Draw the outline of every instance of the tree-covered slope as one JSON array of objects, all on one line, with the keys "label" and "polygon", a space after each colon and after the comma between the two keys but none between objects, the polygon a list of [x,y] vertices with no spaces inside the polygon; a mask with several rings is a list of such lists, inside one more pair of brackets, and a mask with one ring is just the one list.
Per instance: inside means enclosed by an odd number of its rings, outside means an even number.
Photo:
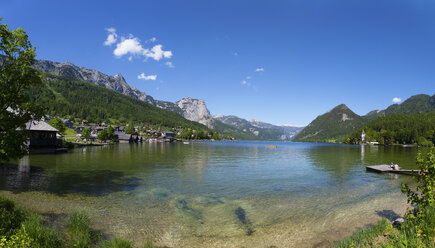
[{"label": "tree-covered slope", "polygon": [[313,142],[339,142],[343,141],[346,136],[357,128],[362,126],[364,122],[363,118],[353,112],[345,105],[341,104],[336,107],[330,111],[324,114],[319,116],[306,127],[295,137],[294,141]]},{"label": "tree-covered slope", "polygon": [[367,124],[350,134],[346,140],[346,143],[360,143],[362,130],[365,132],[365,141],[372,142],[378,142],[381,144],[410,144],[431,145],[435,144],[435,113],[400,114],[393,114],[373,120]]},{"label": "tree-covered slope", "polygon": [[126,122],[131,120],[137,123],[168,127],[181,127],[190,128],[198,130],[209,130],[204,125],[191,121],[185,119],[177,113],[161,109],[148,103],[113,91],[100,86],[89,83],[68,78],[49,75],[45,83],[46,87],[38,88],[34,88],[29,91],[30,100],[40,104],[46,109],[46,113],[50,115],[71,116],[92,121],[99,119],[104,120],[115,119],[122,122]]},{"label": "tree-covered slope", "polygon": [[[295,137],[295,141],[318,142],[344,142],[346,137],[354,131],[366,124],[377,119],[394,114],[435,113],[435,95],[431,96],[422,94],[412,96],[402,103],[390,105],[387,109],[379,111],[378,109],[370,112],[364,116],[360,116],[354,113],[344,105],[340,105],[324,115],[319,116]],[[342,121],[344,113],[352,119],[349,121]]]}]

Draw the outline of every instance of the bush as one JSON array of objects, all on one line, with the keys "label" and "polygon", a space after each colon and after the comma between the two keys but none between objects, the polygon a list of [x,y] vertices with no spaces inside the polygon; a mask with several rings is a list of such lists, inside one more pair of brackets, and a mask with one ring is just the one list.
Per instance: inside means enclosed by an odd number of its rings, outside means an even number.
[{"label": "bush", "polygon": [[15,207],[15,203],[11,200],[4,197],[0,196],[0,235],[9,236],[13,234],[21,227],[21,223],[25,220],[25,215],[26,215],[24,210]]},{"label": "bush", "polygon": [[25,229],[27,233],[34,241],[34,247],[46,248],[55,247],[62,247],[62,241],[58,233],[52,229],[43,225],[41,218],[38,214],[34,213],[29,213],[26,219],[22,224]]},{"label": "bush", "polygon": [[81,248],[90,247],[92,243],[92,235],[88,217],[83,213],[73,213],[70,217],[68,223],[67,229],[67,233],[69,240],[69,247],[77,247]]},{"label": "bush", "polygon": [[131,242],[118,238],[115,238],[111,240],[113,241],[104,241],[101,243],[101,247],[104,248],[133,248],[133,246],[131,243]]}]

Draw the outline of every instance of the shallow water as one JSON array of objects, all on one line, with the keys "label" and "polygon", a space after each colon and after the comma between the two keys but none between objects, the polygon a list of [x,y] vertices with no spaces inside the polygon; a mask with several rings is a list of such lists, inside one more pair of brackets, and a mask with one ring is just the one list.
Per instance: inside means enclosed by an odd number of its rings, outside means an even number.
[{"label": "shallow water", "polygon": [[[400,183],[413,181],[410,176],[370,173],[365,172],[365,166],[370,165],[395,162],[404,168],[415,168],[416,148],[338,145],[280,142],[192,142],[188,145],[177,143],[171,144],[159,143],[79,148],[65,154],[53,155],[33,155],[16,162],[17,166],[10,166],[0,171],[0,187],[1,193],[15,198],[18,202],[43,213],[64,214],[79,210],[86,211],[93,221],[94,228],[101,230],[106,234],[122,236],[139,244],[151,237],[157,245],[175,247],[325,247],[358,229],[375,222],[382,217],[392,219],[406,211],[406,199],[400,192]],[[265,148],[265,145],[277,145],[277,149]]]}]

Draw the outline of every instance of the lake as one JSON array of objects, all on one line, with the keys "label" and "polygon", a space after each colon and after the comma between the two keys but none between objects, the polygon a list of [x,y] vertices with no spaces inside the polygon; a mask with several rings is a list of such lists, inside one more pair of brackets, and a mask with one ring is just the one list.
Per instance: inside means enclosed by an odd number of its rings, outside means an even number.
[{"label": "lake", "polygon": [[[233,142],[150,143],[78,148],[64,154],[50,155],[32,155],[15,162],[16,166],[10,166],[0,169],[0,193],[15,199],[19,203],[55,219],[65,218],[66,214],[76,211],[85,211],[91,219],[93,227],[108,236],[117,235],[140,244],[151,238],[156,245],[176,247],[326,247],[359,229],[374,223],[382,217],[393,219],[407,211],[406,198],[400,191],[400,184],[413,182],[413,177],[402,175],[367,173],[364,166],[396,162],[403,168],[415,168],[416,148],[280,142],[240,141]],[[265,145],[277,145],[276,149],[264,147]]]}]

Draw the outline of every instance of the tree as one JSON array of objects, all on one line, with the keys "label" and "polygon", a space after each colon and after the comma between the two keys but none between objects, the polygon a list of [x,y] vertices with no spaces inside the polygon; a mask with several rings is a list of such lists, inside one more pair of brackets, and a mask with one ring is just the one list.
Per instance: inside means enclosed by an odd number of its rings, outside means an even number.
[{"label": "tree", "polygon": [[97,138],[102,141],[106,141],[108,138],[108,134],[106,130],[104,130],[100,131],[97,135]]},{"label": "tree", "polygon": [[29,132],[25,130],[25,124],[32,119],[39,120],[42,116],[41,108],[37,104],[30,102],[25,92],[31,87],[42,85],[42,77],[37,70],[31,67],[35,61],[35,49],[31,44],[25,31],[20,28],[10,31],[6,24],[0,24],[0,163],[8,162],[11,158],[18,158],[27,153],[27,148],[26,142],[29,136]]},{"label": "tree", "polygon": [[81,136],[82,138],[89,139],[91,134],[91,130],[88,128],[84,128],[82,131]]},{"label": "tree", "polygon": [[422,213],[425,208],[435,205],[435,147],[432,147],[430,152],[427,154],[427,158],[425,160],[422,156],[420,152],[417,156],[417,160],[416,162],[420,170],[420,172],[417,177],[418,184],[414,192],[407,184],[402,184],[402,192],[406,194],[408,199],[408,203],[414,204],[418,204],[417,212]]},{"label": "tree", "polygon": [[126,125],[125,132],[127,134],[134,134],[135,132],[134,126],[132,121],[131,120],[127,126]]},{"label": "tree", "polygon": [[107,130],[107,135],[108,139],[113,140],[114,136],[113,133],[114,135],[114,130],[112,126],[110,125],[108,126],[106,132]]},{"label": "tree", "polygon": [[64,122],[58,117],[53,119],[52,119],[48,121],[48,123],[59,131],[59,134],[63,136],[65,133],[66,128],[65,127]]}]

